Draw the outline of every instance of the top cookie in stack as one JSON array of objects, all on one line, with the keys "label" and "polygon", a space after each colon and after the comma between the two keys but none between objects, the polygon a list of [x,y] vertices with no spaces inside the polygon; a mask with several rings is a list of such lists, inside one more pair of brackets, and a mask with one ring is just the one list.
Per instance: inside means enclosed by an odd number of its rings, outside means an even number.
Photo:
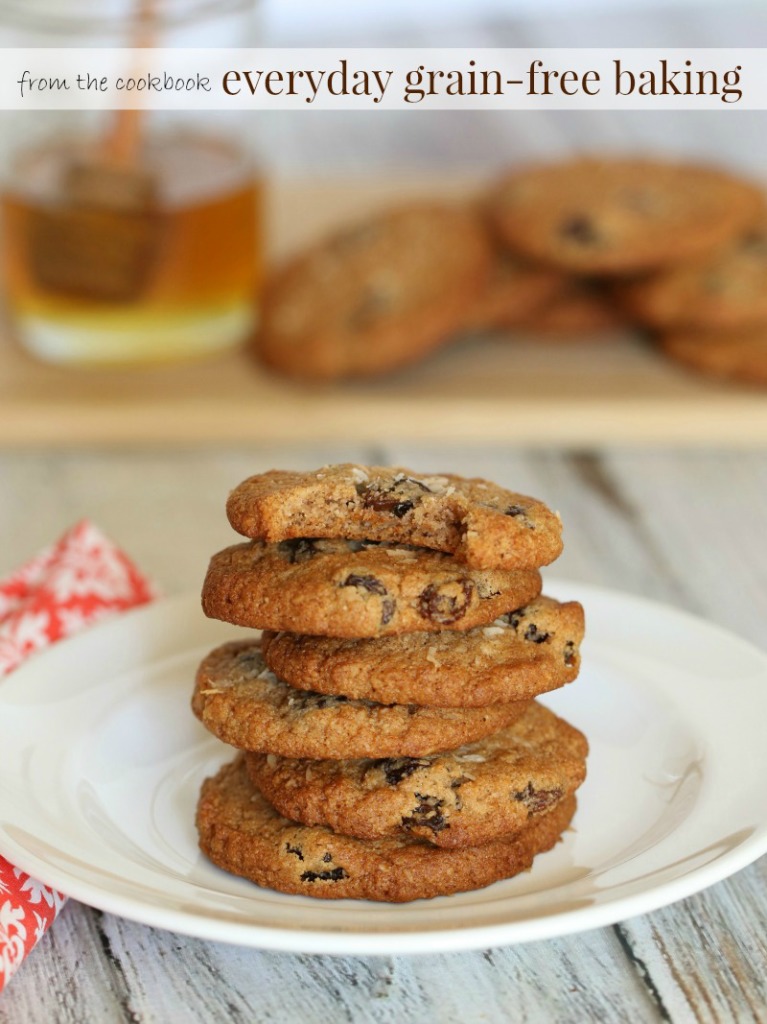
[{"label": "top cookie in stack", "polygon": [[197,816],[201,847],[216,864],[277,890],[332,898],[353,897],[398,901],[480,887],[525,869],[536,854],[552,846],[575,813],[574,793],[585,777],[585,737],[532,699],[577,677],[584,616],[577,602],[561,603],[541,596],[540,567],[556,558],[562,547],[560,519],[540,502],[480,480],[347,464],[305,473],[274,471],[247,479],[231,493],[227,508],[231,524],[251,540],[213,555],[203,588],[203,608],[209,616],[266,633],[220,646],[202,661],[191,706],[210,731],[244,753],[203,786]]},{"label": "top cookie in stack", "polygon": [[406,469],[373,467],[344,464],[304,473],[273,471],[244,480],[230,495],[226,510],[233,529],[245,536],[270,542],[299,538],[338,538],[412,545],[450,554],[459,562],[473,569],[533,569],[551,563],[562,551],[561,524],[558,516],[537,500],[501,488],[485,480],[464,478],[453,475],[419,476]]}]

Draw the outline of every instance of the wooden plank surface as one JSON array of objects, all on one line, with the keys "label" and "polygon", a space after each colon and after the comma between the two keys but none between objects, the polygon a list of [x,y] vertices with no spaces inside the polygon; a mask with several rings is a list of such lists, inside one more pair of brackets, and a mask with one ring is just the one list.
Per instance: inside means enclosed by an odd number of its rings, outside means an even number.
[{"label": "wooden plank surface", "polygon": [[[547,1024],[678,1022],[764,1021],[767,1002],[767,858],[730,879],[669,908],[581,935],[505,949],[414,958],[314,957],[262,952],[193,939],[149,928],[72,903],[0,999],[1,1024],[79,1024],[83,1021],[165,1024],[169,1021],[298,1022],[504,1022],[510,1020]],[[550,572],[666,600],[706,616],[763,645],[765,641],[767,554],[767,455],[760,453],[618,450],[584,453],[412,444],[273,448],[267,444],[211,449],[0,453],[0,575],[45,544],[77,516],[91,515],[170,593],[199,586],[209,553],[233,540],[222,509],[227,491],[247,474],[276,466],[310,468],[341,459],[405,464],[417,469],[481,473],[544,498],[562,512],[567,548]]]},{"label": "wooden plank surface", "polygon": [[[572,344],[537,343],[522,337],[463,341],[406,370],[376,380],[334,385],[299,384],[264,371],[247,352],[238,351],[208,361],[143,369],[68,369],[38,364],[15,348],[7,326],[0,350],[0,446],[235,443],[241,441],[300,442],[310,437],[331,443],[354,437],[363,442],[415,440],[581,446],[611,440],[617,443],[656,443],[760,445],[767,441],[767,395],[751,389],[702,380],[668,363],[635,333],[619,332],[600,341]],[[270,202],[273,257],[277,260],[330,227],[407,197],[472,195],[480,185],[476,176],[437,177],[433,174],[360,178],[355,181],[284,182],[272,189]]]}]

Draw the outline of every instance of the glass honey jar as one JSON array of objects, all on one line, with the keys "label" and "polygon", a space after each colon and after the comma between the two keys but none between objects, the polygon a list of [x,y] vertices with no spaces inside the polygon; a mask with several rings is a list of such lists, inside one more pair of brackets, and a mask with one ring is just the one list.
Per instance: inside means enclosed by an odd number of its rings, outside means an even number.
[{"label": "glass honey jar", "polygon": [[[2,179],[0,247],[6,308],[16,340],[32,355],[47,362],[72,365],[147,364],[209,355],[241,344],[255,328],[263,258],[262,189],[250,112],[109,111],[17,112],[5,116],[10,133]],[[251,0],[0,0],[0,37],[4,46],[255,46],[258,10]]]}]

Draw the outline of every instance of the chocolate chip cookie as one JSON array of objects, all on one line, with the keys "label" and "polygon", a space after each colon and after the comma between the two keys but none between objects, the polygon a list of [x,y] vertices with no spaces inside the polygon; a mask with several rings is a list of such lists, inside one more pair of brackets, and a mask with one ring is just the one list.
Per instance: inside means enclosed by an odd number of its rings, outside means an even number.
[{"label": "chocolate chip cookie", "polygon": [[434,633],[422,632],[362,640],[314,637],[289,633],[265,633],[262,640],[265,661],[279,677],[295,687],[388,703],[467,707],[527,699],[575,680],[580,666],[579,648],[584,632],[583,608],[576,602],[561,603],[542,596],[520,610],[508,613],[489,625],[462,633],[450,632]]},{"label": "chocolate chip cookie", "polygon": [[473,846],[520,831],[535,816],[548,813],[577,789],[585,778],[586,740],[580,732],[542,706],[532,701],[523,715],[514,724],[479,741],[446,752],[418,758],[381,758],[358,760],[298,760],[258,754],[246,755],[246,765],[252,782],[282,816],[309,826],[325,825],[336,832],[367,840],[409,834],[444,848]]},{"label": "chocolate chip cookie", "polygon": [[547,814],[532,819],[524,830],[511,837],[468,848],[443,849],[409,836],[365,841],[335,834],[327,828],[302,826],[281,817],[251,784],[241,756],[203,783],[196,818],[201,849],[211,861],[224,870],[249,879],[260,886],[284,892],[323,898],[351,898],[401,902],[481,888],[530,868],[536,855],[553,847],[575,814],[575,797],[567,798]]},{"label": "chocolate chip cookie", "polygon": [[202,605],[207,616],[241,626],[342,637],[365,637],[390,635],[417,630],[464,630],[489,623],[503,613],[527,603],[540,593],[541,579],[537,570],[471,570],[448,555],[420,548],[357,541],[296,539],[273,544],[257,541],[228,548],[212,557],[203,587]]},{"label": "chocolate chip cookie", "polygon": [[699,328],[708,331],[738,330],[767,324],[767,214],[763,214],[757,220],[745,226],[723,246],[708,256],[626,285],[621,289],[620,296],[627,307],[642,323],[661,328]]},{"label": "chocolate chip cookie", "polygon": [[440,708],[380,703],[298,690],[283,683],[265,665],[257,639],[227,643],[211,652],[199,666],[191,707],[203,724],[223,741],[241,749],[302,758],[353,758],[377,756],[417,756],[450,748],[490,734],[517,720],[524,713],[528,702],[505,703],[476,708]]},{"label": "chocolate chip cookie", "polygon": [[723,243],[757,215],[763,201],[758,188],[715,168],[637,159],[578,159],[554,165],[530,167],[511,175],[498,189],[493,210],[500,234],[521,253],[552,266],[582,274],[623,275],[649,271],[693,259]]},{"label": "chocolate chip cookie", "polygon": [[264,295],[263,324],[256,342],[259,357],[271,367],[297,378],[332,379],[378,374],[411,363],[446,342],[464,322],[466,314],[487,277],[491,257],[487,237],[474,213],[466,210],[423,203],[388,212],[347,230],[296,258],[269,283]]},{"label": "chocolate chip cookie", "polygon": [[233,529],[245,536],[270,542],[303,537],[382,541],[413,545],[453,554],[458,561],[474,568],[495,569],[537,568],[554,560],[562,550],[560,518],[541,502],[478,478],[467,479],[451,474],[423,474],[406,469],[340,464],[309,472],[272,471],[246,479],[230,493],[226,510]]}]

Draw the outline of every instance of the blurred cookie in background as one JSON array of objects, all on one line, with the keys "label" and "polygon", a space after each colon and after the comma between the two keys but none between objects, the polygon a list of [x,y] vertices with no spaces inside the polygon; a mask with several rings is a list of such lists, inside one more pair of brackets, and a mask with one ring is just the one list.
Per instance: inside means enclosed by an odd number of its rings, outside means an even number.
[{"label": "blurred cookie in background", "polygon": [[767,323],[767,210],[763,210],[759,216],[745,226],[723,246],[710,253],[705,259],[674,267],[662,273],[622,286],[619,295],[627,310],[640,322],[659,328],[698,327],[714,330],[738,329]]},{"label": "blurred cookie in background", "polygon": [[543,303],[525,320],[517,326],[534,340],[556,343],[580,343],[588,341],[609,339],[617,331],[630,325],[630,321],[621,307],[614,302],[610,290],[603,282],[596,279],[569,278],[563,280],[558,290]]},{"label": "blurred cookie in background", "polygon": [[465,322],[466,315],[486,281],[492,259],[487,235],[474,213],[446,206],[417,203],[377,216],[339,234],[295,258],[272,279],[265,293],[263,325],[256,341],[258,356],[271,367],[292,376],[326,380],[380,374],[416,361],[449,340]]},{"label": "blurred cookie in background", "polygon": [[510,172],[502,182],[454,206],[420,200],[380,213],[309,248],[274,274],[266,289],[263,326],[254,344],[255,355],[268,367],[300,380],[333,381],[379,376],[426,359],[430,353],[468,337],[474,344],[486,335],[535,344],[617,341],[627,327],[638,333],[654,328],[665,335],[655,350],[707,373],[763,383],[758,327],[767,323],[767,206],[763,190],[725,170],[657,158],[581,157],[555,164],[531,166]]},{"label": "blurred cookie in background", "polygon": [[583,274],[629,275],[672,265],[720,245],[756,216],[762,202],[758,188],[717,169],[636,158],[609,159],[579,158],[568,162],[527,168],[512,174],[497,189],[493,209],[498,230],[509,245],[532,259],[571,272]]},{"label": "blurred cookie in background", "polygon": [[484,287],[477,295],[468,312],[464,328],[467,333],[478,334],[513,328],[526,321],[562,288],[565,278],[561,272],[533,262],[508,247],[499,237],[489,213],[483,206],[475,213],[487,234],[492,256],[491,266]]},{"label": "blurred cookie in background", "polygon": [[660,348],[666,355],[692,369],[711,376],[736,380],[756,385],[767,386],[767,324],[759,326],[728,331],[713,332],[691,329],[670,332],[660,337]]}]

